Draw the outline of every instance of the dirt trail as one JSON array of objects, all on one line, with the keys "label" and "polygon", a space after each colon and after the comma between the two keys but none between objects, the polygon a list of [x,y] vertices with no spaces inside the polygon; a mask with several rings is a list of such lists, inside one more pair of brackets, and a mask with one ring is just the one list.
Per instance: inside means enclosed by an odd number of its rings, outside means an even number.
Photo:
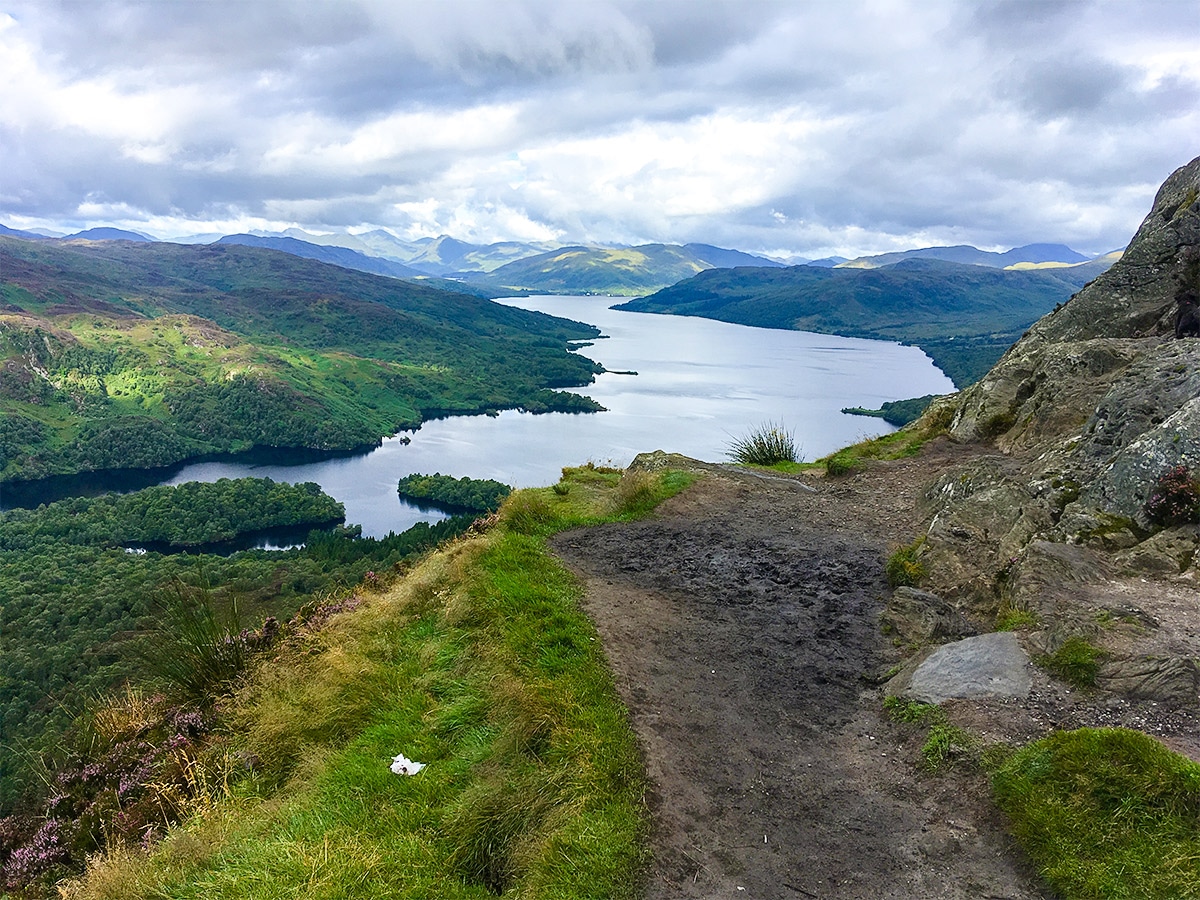
[{"label": "dirt trail", "polygon": [[598,627],[642,746],[652,784],[653,858],[643,893],[647,899],[728,897],[745,898],[1038,898],[1046,896],[1021,862],[990,803],[982,777],[965,771],[930,776],[920,772],[918,738],[882,715],[880,690],[863,677],[887,667],[892,652],[879,631],[883,558],[891,547],[911,540],[918,526],[915,500],[939,459],[885,463],[847,479],[815,482],[815,492],[789,480],[761,479],[726,471],[708,475],[649,520],[569,532],[555,539],[554,548],[587,582],[586,604]]}]

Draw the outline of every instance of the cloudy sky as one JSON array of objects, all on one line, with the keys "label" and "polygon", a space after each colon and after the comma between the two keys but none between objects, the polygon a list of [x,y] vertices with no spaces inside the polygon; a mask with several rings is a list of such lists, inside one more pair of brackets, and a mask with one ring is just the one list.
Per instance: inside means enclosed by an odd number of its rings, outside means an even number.
[{"label": "cloudy sky", "polygon": [[1094,254],[1126,245],[1165,176],[1200,153],[1200,4],[1196,0],[1072,2],[651,0],[549,0],[464,2],[197,0],[0,1],[0,223],[65,231],[109,224],[165,236],[298,226],[313,230],[387,228],[403,239],[445,233],[470,241],[707,242],[729,247],[810,257],[961,243],[997,250],[1035,241],[1061,242]]}]

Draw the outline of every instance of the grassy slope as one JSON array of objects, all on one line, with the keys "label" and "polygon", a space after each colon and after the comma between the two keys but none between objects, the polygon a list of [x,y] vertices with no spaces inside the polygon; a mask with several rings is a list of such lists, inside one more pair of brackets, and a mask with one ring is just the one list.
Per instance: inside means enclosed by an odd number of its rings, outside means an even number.
[{"label": "grassy slope", "polygon": [[[580,585],[546,551],[543,535],[570,525],[638,515],[687,483],[681,476],[625,475],[587,468],[566,471],[560,488],[517,492],[504,505],[497,528],[439,551],[404,579],[377,591],[358,589],[364,603],[306,642],[296,643],[252,677],[227,708],[228,742],[212,749],[206,764],[213,790],[196,801],[197,814],[151,854],[118,850],[94,863],[88,877],[65,893],[76,898],[487,897],[498,891],[531,898],[616,898],[633,896],[645,837],[644,782],[635,742],[591,624],[578,608]],[[257,770],[224,790],[218,773],[232,759],[256,758]],[[429,765],[415,777],[398,777],[387,769],[397,752]]]},{"label": "grassy slope", "polygon": [[342,449],[363,447],[434,412],[464,413],[518,406],[541,409],[580,399],[546,390],[589,383],[595,364],[566,350],[567,341],[596,335],[591,327],[413,283],[360,273],[259,248],[160,244],[32,242],[0,237],[3,304],[0,309],[0,473],[24,478],[107,467],[163,465],[201,453],[235,451],[255,445]]},{"label": "grassy slope", "polygon": [[929,260],[912,260],[879,269],[828,269],[801,266],[783,269],[753,268],[705,271],[688,280],[621,307],[636,311],[701,316],[734,323],[900,341],[921,345],[960,387],[982,375],[1027,326],[1067,299],[1080,286],[1063,274],[1070,270],[1012,271]]},{"label": "grassy slope", "polygon": [[993,778],[996,799],[1011,821],[1013,831],[1055,892],[1070,900],[1167,900],[1197,896],[1200,883],[1200,839],[1196,827],[1200,816],[1200,765],[1170,750],[1147,734],[1123,729],[1082,729],[1054,733],[1020,750],[999,767]]}]

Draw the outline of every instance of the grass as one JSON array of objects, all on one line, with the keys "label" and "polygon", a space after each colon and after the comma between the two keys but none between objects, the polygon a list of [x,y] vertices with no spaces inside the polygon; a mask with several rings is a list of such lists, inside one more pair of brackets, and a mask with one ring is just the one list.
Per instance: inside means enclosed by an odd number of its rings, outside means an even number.
[{"label": "grass", "polygon": [[916,586],[924,577],[926,573],[925,567],[920,558],[925,549],[925,537],[920,537],[911,544],[896,549],[889,557],[885,565],[885,575],[889,584],[893,588],[904,586]]},{"label": "grass", "polygon": [[[544,536],[575,524],[637,517],[690,482],[691,476],[616,471],[587,466],[564,471],[565,495],[548,488],[516,492],[504,503],[494,528],[443,548],[390,587],[358,587],[361,605],[280,651],[279,657],[250,676],[225,711],[227,738],[208,752],[214,772],[234,759],[243,775],[229,784],[225,797],[150,852],[120,848],[95,861],[88,875],[63,887],[64,896],[82,900],[160,898],[483,898],[506,892],[528,898],[617,898],[633,896],[646,836],[643,771],[637,747],[592,625],[577,606],[582,587],[546,550]],[[428,765],[415,777],[394,776],[387,766],[397,752]]]},{"label": "grass", "polygon": [[735,462],[746,465],[773,466],[782,463],[799,463],[803,455],[795,442],[794,433],[786,430],[781,424],[765,422],[746,435],[731,440],[727,446],[727,454]]},{"label": "grass", "polygon": [[836,477],[848,474],[867,461],[909,458],[918,455],[926,442],[944,433],[952,421],[955,409],[952,401],[935,401],[922,417],[892,433],[865,440],[840,449],[816,462],[824,466],[827,476]]},{"label": "grass", "polygon": [[992,777],[996,800],[1010,820],[1012,831],[1049,884],[1064,900],[1149,900],[1197,896],[1200,874],[1200,767],[1141,732],[1119,729],[1083,729],[1054,733],[1013,754]]},{"label": "grass", "polygon": [[921,751],[924,769],[935,773],[975,749],[977,742],[962,729],[950,723],[943,709],[939,705],[907,700],[892,695],[884,699],[884,709],[892,720],[900,723],[929,728]]},{"label": "grass", "polygon": [[1068,638],[1051,654],[1043,655],[1036,660],[1038,664],[1077,689],[1094,687],[1100,663],[1104,655],[1103,651],[1089,643],[1085,638],[1075,635]]}]

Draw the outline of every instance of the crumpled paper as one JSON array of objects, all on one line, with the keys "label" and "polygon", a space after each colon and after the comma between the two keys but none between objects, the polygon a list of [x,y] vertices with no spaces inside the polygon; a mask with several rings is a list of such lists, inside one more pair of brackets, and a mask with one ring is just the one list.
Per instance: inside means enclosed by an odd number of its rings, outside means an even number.
[{"label": "crumpled paper", "polygon": [[424,763],[412,761],[402,754],[398,754],[393,759],[390,768],[392,772],[398,775],[409,776],[417,774],[425,767]]}]

